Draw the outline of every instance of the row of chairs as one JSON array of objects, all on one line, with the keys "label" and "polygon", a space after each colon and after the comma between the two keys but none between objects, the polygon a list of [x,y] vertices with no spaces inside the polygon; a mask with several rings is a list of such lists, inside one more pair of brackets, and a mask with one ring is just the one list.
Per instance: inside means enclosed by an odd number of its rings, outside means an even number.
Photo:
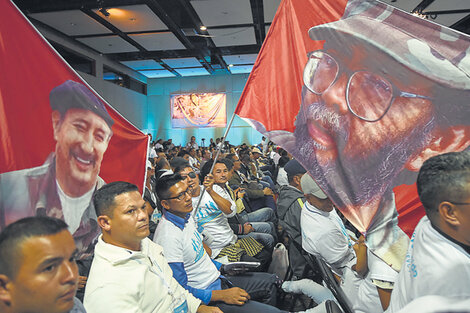
[{"label": "row of chairs", "polygon": [[[298,250],[306,261],[306,265],[301,278],[308,278],[317,281],[321,281],[331,291],[335,298],[336,302],[329,300],[325,302],[327,313],[354,313],[351,303],[345,294],[330,267],[325,262],[325,261],[310,254],[303,249],[301,245],[297,242],[287,233],[288,239],[288,251],[293,248]],[[293,279],[293,271],[290,265],[284,279],[286,281]],[[299,296],[293,298],[291,311],[299,299]]]}]

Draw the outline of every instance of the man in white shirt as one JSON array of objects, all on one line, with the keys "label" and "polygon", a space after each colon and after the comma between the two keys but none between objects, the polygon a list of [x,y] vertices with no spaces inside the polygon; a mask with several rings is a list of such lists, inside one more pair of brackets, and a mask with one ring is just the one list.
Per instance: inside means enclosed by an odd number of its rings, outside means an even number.
[{"label": "man in white shirt", "polygon": [[190,150],[188,149],[193,148],[196,150],[200,148],[199,147],[197,143],[196,144],[196,140],[195,136],[191,136],[190,141],[191,142],[188,142],[186,146],[186,150]]},{"label": "man in white shirt", "polygon": [[[366,249],[362,239],[355,251],[352,245],[356,243],[351,240],[341,219],[336,212],[331,201],[317,185],[307,172],[301,179],[301,188],[307,200],[302,208],[301,217],[302,247],[309,253],[324,260],[341,281],[341,286],[355,312],[379,313],[383,311],[379,297],[378,291],[372,283],[371,271],[371,263],[375,268],[380,267],[378,272],[382,273],[381,279],[392,279],[396,273],[388,266],[381,261]],[[366,277],[362,278],[368,271],[368,265],[370,272]]]},{"label": "man in white shirt", "polygon": [[214,303],[226,313],[233,312],[279,312],[279,310],[271,306],[250,300],[251,296],[259,300],[263,299],[267,303],[276,303],[276,289],[274,283],[277,277],[267,273],[249,273],[242,275],[232,276],[222,277],[220,272],[224,272],[224,265],[211,259],[206,251],[200,234],[194,221],[190,216],[193,209],[190,187],[180,174],[162,177],[157,183],[157,193],[164,209],[162,219],[155,234],[154,241],[162,245],[175,279],[196,297],[202,300],[205,304]]},{"label": "man in white shirt", "polygon": [[[197,183],[198,176],[192,179],[192,191],[194,211],[192,215],[196,222],[201,233],[206,232],[210,234],[211,240],[206,243],[212,251],[211,257],[214,258],[227,255],[230,261],[257,261],[261,262],[260,268],[267,268],[271,258],[271,254],[263,248],[263,245],[253,238],[243,238],[238,240],[228,222],[228,218],[236,215],[236,207],[235,203],[231,202],[215,191],[219,186],[215,185],[214,175],[206,173],[203,182],[205,190],[202,195],[203,188]],[[210,164],[206,164],[205,167],[210,167]],[[234,254],[235,249],[239,252]]]},{"label": "man in white shirt", "polygon": [[406,258],[392,294],[390,306],[387,312],[397,312],[415,299],[425,296],[432,295],[445,297],[455,302],[461,301],[470,298],[470,152],[456,152],[439,155],[431,158],[424,162],[418,174],[417,183],[418,194],[427,214],[421,219],[413,234]]},{"label": "man in white shirt", "polygon": [[95,254],[85,292],[84,304],[88,313],[119,312],[222,312],[217,308],[207,307],[185,290],[173,277],[172,271],[163,255],[163,249],[147,238],[149,233],[148,220],[145,202],[135,185],[124,182],[113,182],[105,186],[95,194],[93,199],[102,233],[95,248]]}]

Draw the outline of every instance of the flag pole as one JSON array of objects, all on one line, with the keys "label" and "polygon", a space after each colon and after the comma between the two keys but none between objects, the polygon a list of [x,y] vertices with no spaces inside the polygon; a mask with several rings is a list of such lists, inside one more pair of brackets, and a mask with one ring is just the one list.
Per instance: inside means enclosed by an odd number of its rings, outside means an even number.
[{"label": "flag pole", "polygon": [[[222,143],[225,142],[225,140],[231,127],[234,120],[235,114],[236,116],[235,112],[234,112],[230,120],[223,137]],[[200,204],[202,200],[202,198],[206,189],[204,185],[203,186],[203,187],[196,206],[194,210],[195,210],[193,217],[196,218],[196,214]],[[222,144],[221,145],[217,147],[217,152],[215,157],[213,161],[213,163],[209,172],[209,174],[211,174],[215,166],[217,160],[220,154]]]}]

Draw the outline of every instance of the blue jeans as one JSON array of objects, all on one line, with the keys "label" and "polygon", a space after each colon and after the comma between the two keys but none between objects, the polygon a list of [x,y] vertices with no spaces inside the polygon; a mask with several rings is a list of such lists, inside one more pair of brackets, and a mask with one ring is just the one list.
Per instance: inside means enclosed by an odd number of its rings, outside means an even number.
[{"label": "blue jeans", "polygon": [[242,223],[243,224],[247,222],[271,222],[275,223],[277,219],[276,215],[272,209],[268,207],[264,207],[257,210],[253,212],[249,212],[249,213],[244,210],[239,215],[241,224]]},{"label": "blue jeans", "polygon": [[273,225],[271,223],[263,222],[253,222],[252,225],[255,230],[255,231],[245,235],[238,235],[238,238],[251,237],[256,240],[260,243],[270,252],[272,252],[274,246],[276,241],[274,237],[269,233],[271,232],[266,233],[261,231],[270,231],[271,228],[269,224]]}]

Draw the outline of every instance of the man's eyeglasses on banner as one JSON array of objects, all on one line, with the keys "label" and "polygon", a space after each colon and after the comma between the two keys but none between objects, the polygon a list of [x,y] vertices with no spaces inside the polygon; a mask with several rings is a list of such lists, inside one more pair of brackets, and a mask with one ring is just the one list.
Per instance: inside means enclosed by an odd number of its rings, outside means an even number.
[{"label": "man's eyeglasses on banner", "polygon": [[349,76],[346,91],[346,100],[349,111],[354,115],[360,119],[369,122],[376,122],[383,118],[391,106],[395,98],[400,97],[426,99],[432,99],[429,97],[401,91],[393,84],[388,80],[381,76],[371,72],[362,70],[358,71],[352,71],[344,66],[341,67],[336,59],[324,51],[318,50],[308,53],[308,60],[303,73],[303,81],[308,90],[317,95],[321,95],[336,82],[342,72],[346,72]]}]

